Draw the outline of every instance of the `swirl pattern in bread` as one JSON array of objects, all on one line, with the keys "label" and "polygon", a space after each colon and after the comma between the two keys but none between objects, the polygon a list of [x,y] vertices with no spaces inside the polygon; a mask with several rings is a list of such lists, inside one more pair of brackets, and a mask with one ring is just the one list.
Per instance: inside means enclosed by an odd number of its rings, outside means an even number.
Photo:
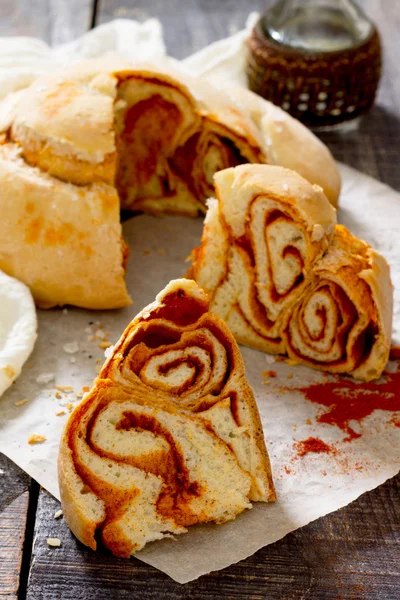
[{"label": "swirl pattern in bread", "polygon": [[64,514],[72,531],[84,543],[96,549],[95,533],[99,529],[103,543],[117,555],[128,557],[147,543],[173,533],[183,533],[191,524],[212,522],[221,523],[234,518],[254,501],[272,501],[275,496],[260,420],[251,389],[245,379],[243,362],[234,338],[220,318],[209,312],[206,295],[193,281],[177,280],[170,283],[158,296],[156,302],[144,309],[130,324],[114,348],[89,393],[71,415],[61,441],[59,460],[59,481]]},{"label": "swirl pattern in bread", "polygon": [[355,377],[367,380],[379,377],[388,359],[391,334],[392,291],[388,266],[384,258],[365,243],[352,236],[343,226],[336,225],[336,213],[318,186],[312,186],[298,174],[283,168],[264,165],[244,165],[217,173],[215,177],[217,200],[210,200],[201,246],[194,252],[190,275],[210,294],[212,310],[223,317],[239,342],[267,352],[287,354],[296,361],[318,369],[341,373],[350,373]]},{"label": "swirl pattern in bread", "polygon": [[[129,304],[130,300],[123,281],[114,287],[115,294],[106,293],[124,271],[126,254],[121,237],[118,211],[107,209],[107,197],[113,207],[116,199],[122,208],[159,214],[176,214],[195,216],[206,211],[205,201],[213,192],[213,176],[216,171],[244,163],[264,163],[269,161],[265,137],[248,111],[227,95],[210,84],[175,71],[146,64],[132,64],[122,59],[104,58],[83,63],[64,70],[57,76],[41,77],[28,88],[8,97],[0,106],[0,145],[7,144],[7,161],[1,157],[0,193],[0,214],[7,216],[0,223],[0,268],[30,286],[38,306],[47,307],[69,303],[88,308],[113,308]],[[79,219],[79,232],[69,218],[71,204],[77,196],[96,198],[91,192],[98,189],[97,207],[92,202],[93,216],[83,209]],[[103,222],[109,226],[111,221],[120,241],[109,246],[107,264],[102,264],[104,249],[102,210],[107,213]],[[50,201],[43,215],[44,203],[37,200],[44,178],[58,200],[55,214]],[[23,192],[13,164],[13,156],[18,157],[19,174],[25,165],[26,178],[36,173],[38,185],[27,186]],[[74,234],[66,245],[64,236],[52,236],[50,254],[46,236],[47,229],[62,228],[69,231],[72,225]],[[335,162],[322,152],[331,169],[337,173]],[[32,226],[37,228],[37,236],[25,235]],[[71,273],[71,264],[80,265]],[[18,218],[12,218],[10,205]],[[65,263],[57,258],[61,255],[66,258]],[[78,235],[91,238],[89,243]]]}]

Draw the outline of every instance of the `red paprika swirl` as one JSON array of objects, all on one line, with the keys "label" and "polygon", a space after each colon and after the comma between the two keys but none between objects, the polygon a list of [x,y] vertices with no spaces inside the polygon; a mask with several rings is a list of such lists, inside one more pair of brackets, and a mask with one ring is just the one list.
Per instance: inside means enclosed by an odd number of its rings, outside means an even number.
[{"label": "red paprika swirl", "polygon": [[186,279],[170,283],[153,304],[142,311],[127,328],[104,366],[91,391],[71,415],[61,442],[59,462],[59,481],[64,513],[71,529],[83,543],[96,548],[95,532],[99,531],[102,542],[118,556],[129,556],[150,541],[162,538],[166,533],[183,533],[189,525],[211,521],[219,523],[232,519],[250,505],[251,500],[274,500],[274,491],[260,421],[252,392],[244,377],[244,366],[237,346],[228,329],[217,316],[209,313],[206,296],[194,283]]},{"label": "red paprika swirl", "polygon": [[[288,354],[292,358],[315,368],[338,373],[349,373],[358,378],[368,380],[378,378],[388,359],[390,337],[385,334],[386,327],[390,328],[386,314],[391,315],[391,293],[388,269],[383,258],[365,243],[351,235],[345,227],[336,225],[335,234],[329,249],[314,267],[310,283],[291,313],[284,335]],[[382,289],[377,288],[373,269],[387,278],[387,288],[384,301],[387,308],[384,314],[380,300]]]},{"label": "red paprika swirl", "polygon": [[387,361],[391,336],[392,290],[388,265],[383,257],[365,243],[352,236],[344,227],[336,225],[335,213],[319,187],[313,186],[296,173],[276,166],[260,165],[242,165],[217,173],[215,177],[217,199],[209,202],[201,246],[194,251],[190,275],[211,296],[211,309],[224,319],[239,343],[272,353],[288,354],[291,358],[315,368],[340,373],[351,373],[354,377],[367,380],[379,377]]},{"label": "red paprika swirl", "polygon": [[151,212],[195,215],[205,211],[205,201],[213,191],[213,175],[218,170],[246,162],[265,162],[266,158],[260,134],[247,113],[237,110],[227,96],[205,83],[175,74],[171,75],[148,68],[118,73],[118,98],[115,104],[116,123],[117,163],[116,184],[123,208]]},{"label": "red paprika swirl", "polygon": [[[288,312],[304,289],[307,277],[314,263],[326,248],[335,222],[335,213],[320,191],[309,185],[307,192],[298,197],[295,192],[299,187],[300,176],[281,168],[269,167],[268,189],[258,180],[264,172],[259,165],[250,170],[243,166],[217,173],[215,178],[218,201],[211,201],[203,235],[202,245],[195,253],[191,275],[211,296],[212,309],[224,319],[239,342],[270,352],[284,352],[282,337],[282,324]],[[324,209],[317,222],[314,215],[316,206],[322,203]]]}]

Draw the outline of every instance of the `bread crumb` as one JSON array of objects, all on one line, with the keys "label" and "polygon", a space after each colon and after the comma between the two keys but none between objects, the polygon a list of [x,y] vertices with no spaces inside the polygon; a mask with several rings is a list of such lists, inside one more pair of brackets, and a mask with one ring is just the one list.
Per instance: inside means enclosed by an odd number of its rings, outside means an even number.
[{"label": "bread crumb", "polygon": [[45,384],[49,383],[54,380],[54,373],[42,373],[36,378],[36,382],[40,384]]},{"label": "bread crumb", "polygon": [[68,385],[57,385],[55,386],[57,390],[68,393],[72,391],[73,391],[73,387]]},{"label": "bread crumb", "polygon": [[62,515],[63,517],[63,511],[60,509],[55,512],[54,517],[55,519],[59,519]]},{"label": "bread crumb", "polygon": [[30,400],[27,399],[23,399],[15,402],[15,406],[19,407],[20,406],[21,406],[25,404]]},{"label": "bread crumb", "polygon": [[68,403],[66,406],[67,409],[71,412],[73,408],[73,404],[72,403]]},{"label": "bread crumb", "polygon": [[63,410],[61,410],[55,413],[56,416],[61,416],[65,415],[65,411]]},{"label": "bread crumb", "polygon": [[318,242],[324,237],[325,233],[324,228],[319,224],[314,224],[311,237],[311,241],[314,242]]},{"label": "bread crumb", "polygon": [[107,341],[104,341],[100,343],[98,347],[101,349],[107,349],[110,345],[111,344]]},{"label": "bread crumb", "polygon": [[46,437],[38,434],[32,434],[28,439],[28,444],[32,445],[34,444],[38,444],[42,443],[46,441]]},{"label": "bread crumb", "polygon": [[83,386],[82,389],[83,392],[87,392],[91,389],[87,386]]},{"label": "bread crumb", "polygon": [[266,361],[268,364],[272,364],[275,363],[276,360],[274,356],[267,355],[266,357]]},{"label": "bread crumb", "polygon": [[60,547],[61,545],[61,540],[58,538],[47,538],[47,543],[49,547]]},{"label": "bread crumb", "polygon": [[293,375],[292,374],[288,374],[287,377],[288,379],[292,379],[293,377]]},{"label": "bread crumb", "polygon": [[73,354],[79,351],[79,346],[77,342],[76,341],[72,341],[74,342],[67,343],[63,345],[63,349],[66,353]]},{"label": "bread crumb", "polygon": [[57,399],[61,399],[62,396],[61,396],[60,392],[57,391],[55,394],[55,396]]},{"label": "bread crumb", "polygon": [[112,354],[114,349],[114,347],[112,344],[105,349],[104,355],[107,360]]}]

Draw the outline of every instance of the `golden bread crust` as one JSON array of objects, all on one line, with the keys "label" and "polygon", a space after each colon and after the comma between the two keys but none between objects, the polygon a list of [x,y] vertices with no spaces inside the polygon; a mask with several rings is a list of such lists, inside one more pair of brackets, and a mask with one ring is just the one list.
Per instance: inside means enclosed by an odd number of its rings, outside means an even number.
[{"label": "golden bread crust", "polygon": [[211,201],[205,223],[201,246],[193,252],[193,265],[188,273],[210,294],[212,310],[225,319],[239,343],[272,353],[288,354],[291,359],[317,369],[339,373],[350,373],[356,378],[368,381],[380,376],[388,359],[391,335],[393,293],[388,266],[384,258],[367,244],[351,235],[345,227],[336,224],[335,212],[318,186],[312,186],[297,174],[281,167],[262,165],[244,165],[215,174],[217,200]]},{"label": "golden bread crust", "polygon": [[[52,177],[56,191],[63,190],[65,207],[58,206],[57,221],[66,220],[70,210],[66,190],[70,190],[71,198],[81,194],[88,198],[99,192],[97,213],[101,213],[105,193],[109,199],[119,197],[121,208],[158,214],[178,214],[195,216],[205,211],[205,201],[213,192],[213,175],[217,171],[244,163],[268,162],[271,154],[257,120],[226,94],[205,81],[197,80],[170,68],[158,67],[145,63],[131,64],[125,60],[108,57],[82,63],[62,70],[58,76],[41,77],[25,90],[9,96],[0,106],[0,143],[10,142],[19,148],[18,160]],[[31,242],[20,235],[17,225],[7,221],[7,235],[16,235],[15,243],[19,249],[13,256],[9,246],[2,249],[1,262],[4,269],[31,286],[41,307],[71,303],[89,308],[112,308],[125,305],[129,300],[126,292],[121,292],[120,275],[123,271],[121,259],[121,242],[115,243],[119,228],[116,210],[112,211],[113,233],[103,270],[104,287],[100,286],[96,295],[93,291],[100,263],[105,253],[103,240],[95,240],[88,214],[83,208],[82,225],[88,231],[79,233],[91,237],[90,250],[99,256],[88,261],[88,246],[74,244],[66,262],[71,266],[54,270],[59,261],[49,253],[48,244],[38,251],[45,238],[39,235],[35,247],[35,259],[41,274],[29,274]],[[46,208],[31,185],[26,187],[22,196],[15,196],[16,214],[24,215],[24,201],[40,205],[37,209],[45,219]],[[87,274],[77,267],[74,281],[70,274],[73,264],[88,266]],[[55,250],[66,257],[69,251],[69,244]],[[4,203],[11,192],[11,184],[5,183]],[[4,173],[13,172],[10,153]],[[299,141],[290,135],[286,142],[291,145]],[[21,185],[13,184],[15,193],[22,193]],[[111,227],[110,214],[106,220],[107,227]],[[60,280],[63,276],[71,291]],[[103,301],[100,297],[101,289],[105,290]],[[72,186],[59,185],[58,180]],[[313,153],[318,153],[315,143]]]},{"label": "golden bread crust", "polygon": [[64,515],[73,533],[84,543],[96,549],[95,532],[99,529],[103,543],[119,556],[128,557],[148,542],[162,537],[166,533],[183,533],[190,524],[212,522],[221,523],[231,519],[250,506],[249,501],[274,501],[275,493],[260,420],[252,391],[245,378],[244,365],[238,348],[228,328],[218,316],[208,312],[208,300],[203,291],[192,281],[182,279],[171,282],[129,325],[111,352],[91,390],[71,415],[62,437],[59,458],[59,482]]},{"label": "golden bread crust", "polygon": [[122,232],[119,220],[119,200],[114,188],[103,183],[82,187],[75,187],[50,176],[26,164],[18,147],[12,144],[0,145],[0,179],[2,183],[0,206],[2,234],[0,238],[0,269],[24,281],[30,288],[38,306],[46,308],[66,304],[71,304],[87,308],[118,308],[128,305],[131,301],[127,292],[124,278]]},{"label": "golden bread crust", "polygon": [[337,209],[341,186],[341,177],[334,159],[328,148],[306,127],[283,110],[249,90],[234,87],[226,90],[232,99],[236,100],[241,107],[247,109],[258,127],[263,137],[267,155],[268,163],[282,166],[295,171],[311,183],[319,185],[332,205]]}]

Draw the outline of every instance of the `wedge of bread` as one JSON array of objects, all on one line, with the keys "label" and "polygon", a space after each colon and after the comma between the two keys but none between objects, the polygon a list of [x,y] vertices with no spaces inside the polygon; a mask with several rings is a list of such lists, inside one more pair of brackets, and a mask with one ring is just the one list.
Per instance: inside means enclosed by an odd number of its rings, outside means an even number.
[{"label": "wedge of bread", "polygon": [[181,279],[172,282],[130,323],[111,353],[89,393],[71,415],[62,437],[59,456],[59,482],[64,515],[72,531],[80,541],[96,550],[97,531],[103,543],[117,556],[128,557],[150,542],[171,534],[184,533],[191,524],[212,522],[221,523],[233,519],[254,501],[273,501],[275,496],[270,467],[259,416],[252,391],[245,378],[244,365],[237,345],[225,323],[217,316],[209,312],[207,295],[192,281]]},{"label": "wedge of bread", "polygon": [[317,369],[339,373],[348,373],[357,378],[368,381],[379,377],[388,359],[391,336],[393,292],[388,265],[380,254],[336,222],[336,213],[319,186],[311,184],[295,172],[278,166],[262,165],[243,165],[218,172],[215,177],[217,199],[210,200],[201,246],[193,252],[193,264],[189,274],[210,296],[212,310],[224,319],[239,343],[272,353],[288,354],[291,359]]}]

